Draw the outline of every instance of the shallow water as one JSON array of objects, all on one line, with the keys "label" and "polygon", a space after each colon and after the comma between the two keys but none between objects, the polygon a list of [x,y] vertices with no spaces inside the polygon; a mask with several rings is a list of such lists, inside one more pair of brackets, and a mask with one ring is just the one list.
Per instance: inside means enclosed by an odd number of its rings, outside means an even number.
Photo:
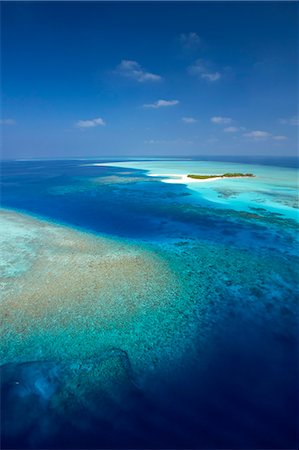
[{"label": "shallow water", "polygon": [[253,173],[255,177],[239,179],[230,178],[200,182],[190,181],[187,185],[190,190],[194,191],[202,198],[214,203],[214,206],[227,207],[240,211],[249,210],[255,207],[262,207],[268,210],[299,221],[298,204],[298,169],[294,167],[277,167],[243,163],[206,161],[142,161],[132,162],[124,162],[104,163],[112,167],[133,168],[146,170],[150,176],[158,177],[165,182],[180,182],[174,177],[183,174],[220,175],[230,172]]},{"label": "shallow water", "polygon": [[188,185],[163,183],[161,177],[149,177],[148,173],[181,173],[181,169],[204,173],[232,171],[232,164],[194,161],[145,161],[117,163],[112,166],[92,166],[90,161],[21,161],[3,163],[1,230],[2,245],[0,266],[3,297],[1,304],[2,404],[2,443],[4,448],[294,448],[297,444],[296,415],[298,263],[297,169],[238,164],[233,170],[253,172],[257,175],[255,179],[233,180]]}]

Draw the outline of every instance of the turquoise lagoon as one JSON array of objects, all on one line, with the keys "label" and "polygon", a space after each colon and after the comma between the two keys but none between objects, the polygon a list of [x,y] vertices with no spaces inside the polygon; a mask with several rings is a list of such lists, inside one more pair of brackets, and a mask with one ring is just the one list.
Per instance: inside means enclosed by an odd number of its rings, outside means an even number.
[{"label": "turquoise lagoon", "polygon": [[[71,161],[18,161],[2,163],[2,210],[0,216],[1,248],[1,331],[2,443],[4,448],[295,448],[298,440],[296,425],[297,390],[298,222],[298,169],[293,167],[192,160]],[[230,171],[254,172],[254,179],[229,179],[199,183],[182,184],[180,176],[187,173],[220,174]]]},{"label": "turquoise lagoon", "polygon": [[298,169],[286,167],[277,167],[243,163],[206,161],[180,161],[148,161],[104,163],[115,167],[132,168],[146,170],[149,176],[159,177],[163,182],[180,183],[180,175],[185,174],[223,174],[229,172],[239,172],[246,173],[253,169],[255,178],[211,180],[204,182],[191,182],[187,183],[188,188],[198,193],[201,198],[220,205],[241,211],[256,208],[264,208],[270,212],[275,212],[282,215],[299,220],[298,205]]}]

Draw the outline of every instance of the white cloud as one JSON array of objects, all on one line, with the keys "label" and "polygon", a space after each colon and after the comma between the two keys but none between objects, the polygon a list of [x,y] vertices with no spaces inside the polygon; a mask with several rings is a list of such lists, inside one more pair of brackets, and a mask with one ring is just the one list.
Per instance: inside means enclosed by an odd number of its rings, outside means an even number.
[{"label": "white cloud", "polygon": [[224,130],[222,131],[229,133],[234,133],[239,131],[239,128],[237,127],[232,126],[224,128]]},{"label": "white cloud", "polygon": [[252,131],[244,134],[244,136],[257,140],[257,139],[261,139],[270,138],[271,136],[271,134],[265,131],[255,130],[257,131]]},{"label": "white cloud", "polygon": [[202,60],[197,60],[193,65],[188,68],[189,73],[192,75],[196,75],[205,80],[210,82],[214,82],[220,79],[221,77],[221,73],[217,71],[211,70],[209,67],[210,65]]},{"label": "white cloud", "polygon": [[192,124],[197,122],[197,120],[195,118],[191,117],[182,117],[182,122],[186,123],[187,124]]},{"label": "white cloud", "polygon": [[16,124],[15,120],[13,119],[0,119],[0,125],[12,125]]},{"label": "white cloud", "polygon": [[228,117],[215,116],[211,118],[211,122],[218,124],[228,124],[232,123],[232,119]]},{"label": "white cloud", "polygon": [[162,76],[149,72],[145,71],[140,65],[138,62],[130,60],[122,60],[120,64],[117,67],[117,73],[125,77],[130,78],[142,83],[143,82],[154,82],[162,80]]},{"label": "white cloud", "polygon": [[243,134],[244,136],[254,140],[261,140],[272,139],[276,141],[284,141],[288,139],[287,136],[281,135],[272,135],[271,133],[264,131],[259,130],[255,130],[255,131],[248,132]]},{"label": "white cloud", "polygon": [[203,73],[201,74],[201,78],[205,79],[212,82],[216,81],[221,78],[221,74],[219,72],[216,72],[212,73]]},{"label": "white cloud", "polygon": [[174,106],[180,103],[179,102],[178,100],[164,100],[162,99],[150,104],[144,104],[143,107],[146,108],[152,108],[157,109],[163,107]]},{"label": "white cloud", "polygon": [[282,124],[297,126],[299,125],[299,116],[294,116],[292,117],[283,119],[279,119],[279,122]]},{"label": "white cloud", "polygon": [[277,135],[273,137],[274,140],[279,141],[283,141],[288,139],[286,136],[282,135]]},{"label": "white cloud", "polygon": [[99,126],[104,126],[106,125],[105,121],[101,118],[94,118],[96,119],[84,120],[80,120],[76,122],[75,126],[78,128],[89,128]]},{"label": "white cloud", "polygon": [[201,43],[201,40],[197,33],[193,32],[192,32],[185,34],[186,33],[182,33],[179,38],[181,44],[184,49],[194,49],[194,50],[200,47]]}]

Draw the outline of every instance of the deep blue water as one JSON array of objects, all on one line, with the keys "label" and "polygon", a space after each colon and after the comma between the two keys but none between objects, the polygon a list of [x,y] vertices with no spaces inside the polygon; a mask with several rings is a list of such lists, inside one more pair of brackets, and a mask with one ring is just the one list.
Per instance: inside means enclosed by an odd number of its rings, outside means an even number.
[{"label": "deep blue water", "polygon": [[[2,367],[2,448],[207,448],[286,449],[298,447],[297,415],[298,411],[298,360],[297,323],[292,309],[296,303],[296,234],[298,230],[294,222],[267,213],[258,219],[229,209],[219,210],[190,192],[185,185],[167,185],[147,178],[144,171],[102,167],[82,166],[82,161],[8,161],[2,163],[1,203],[4,208],[11,208],[86,230],[161,246],[171,244],[172,240],[218,243],[247,251],[248,257],[275,258],[282,263],[279,269],[269,267],[269,272],[258,273],[250,295],[257,305],[256,309],[246,310],[239,292],[229,285],[221,290],[216,309],[210,317],[214,324],[210,337],[212,351],[207,362],[204,358],[205,352],[198,337],[198,352],[190,358],[187,352],[172,377],[165,379],[162,374],[156,373],[145,390],[132,388],[124,406],[112,401],[108,411],[100,411],[101,403],[95,395],[91,407],[84,406],[73,416],[57,416],[34,392],[22,398],[12,381],[21,378],[30,386],[34,377],[49,382],[52,367],[59,368],[61,364],[55,361],[38,363],[9,364]],[[93,183],[94,178],[118,176],[122,171],[121,177],[138,177],[134,183]],[[280,293],[270,277],[270,271],[277,271],[287,287],[282,284]],[[296,167],[295,160],[277,160],[276,165]],[[259,311],[259,302],[263,303],[268,295],[268,315]],[[190,271],[196,274],[197,263],[191,259]],[[227,269],[215,266],[218,273]],[[56,383],[64,383],[58,378],[54,377]]]}]

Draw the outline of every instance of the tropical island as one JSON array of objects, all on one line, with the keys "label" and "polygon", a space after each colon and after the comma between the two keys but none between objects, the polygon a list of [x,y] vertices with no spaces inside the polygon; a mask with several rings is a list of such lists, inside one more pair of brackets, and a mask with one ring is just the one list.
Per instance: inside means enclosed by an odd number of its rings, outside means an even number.
[{"label": "tropical island", "polygon": [[255,175],[251,173],[224,173],[226,174],[218,175],[204,175],[188,174],[187,177],[189,178],[201,180],[212,179],[217,178],[215,179],[222,178],[231,178],[250,177],[254,177]]}]

